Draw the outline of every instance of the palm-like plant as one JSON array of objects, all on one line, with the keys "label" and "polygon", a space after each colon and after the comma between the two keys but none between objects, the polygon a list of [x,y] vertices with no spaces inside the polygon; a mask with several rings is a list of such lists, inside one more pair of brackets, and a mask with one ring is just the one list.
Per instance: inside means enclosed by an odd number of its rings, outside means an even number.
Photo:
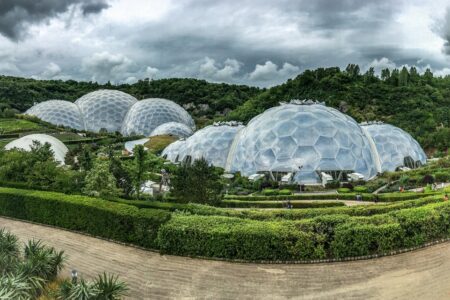
[{"label": "palm-like plant", "polygon": [[99,275],[94,282],[95,286],[99,292],[99,293],[96,299],[107,300],[112,300],[121,299],[125,294],[128,289],[125,283],[118,280],[118,276],[110,275],[104,272],[103,274]]}]

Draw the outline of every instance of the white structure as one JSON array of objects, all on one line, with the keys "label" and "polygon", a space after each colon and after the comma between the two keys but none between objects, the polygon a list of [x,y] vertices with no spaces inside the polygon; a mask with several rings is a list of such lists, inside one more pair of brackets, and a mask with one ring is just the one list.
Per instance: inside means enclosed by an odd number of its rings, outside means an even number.
[{"label": "white structure", "polygon": [[427,158],[425,153],[417,141],[409,134],[403,130],[395,126],[378,122],[372,122],[370,123],[361,123],[362,127],[367,130],[367,131],[372,138],[376,146],[381,165],[381,171],[394,171],[398,168],[405,166],[409,168],[414,168],[427,163]]},{"label": "white structure", "polygon": [[137,102],[136,98],[126,93],[115,90],[99,90],[87,94],[78,99],[75,103],[79,108],[85,121],[85,126],[88,131],[98,132],[102,129],[105,129],[110,132],[120,131],[124,118],[131,106]]},{"label": "white structure", "polygon": [[123,135],[127,136],[135,134],[149,136],[155,128],[162,124],[170,122],[175,122],[182,123],[195,130],[195,125],[193,120],[187,111],[173,101],[157,98],[141,100],[131,107],[127,114],[123,123],[121,131]]},{"label": "white structure", "polygon": [[192,135],[194,130],[185,124],[177,122],[168,122],[160,125],[154,129],[150,135],[150,136],[167,135],[171,135],[180,138],[186,138]]},{"label": "white structure", "polygon": [[[206,127],[196,132],[191,136],[185,140],[184,148],[177,148],[178,160],[183,160],[189,157],[192,160],[196,160],[203,157],[212,165],[224,168],[227,160],[228,154],[236,133],[244,127],[240,124],[218,123]],[[169,159],[171,160],[177,156],[171,155]],[[167,152],[163,152],[164,156]]]},{"label": "white structure", "polygon": [[68,149],[61,141],[54,137],[49,135],[43,134],[32,134],[20,138],[8,143],[5,147],[6,150],[10,150],[15,148],[20,149],[27,151],[30,151],[34,141],[40,142],[42,144],[49,143],[53,152],[55,160],[61,164],[65,164],[65,157],[68,151]]},{"label": "white structure", "polygon": [[61,100],[47,100],[49,101],[42,102],[35,105],[26,111],[25,114],[34,116],[46,122],[56,125],[58,125],[76,129],[79,130],[85,130],[84,120],[78,106],[72,102]]},{"label": "white structure", "polygon": [[240,171],[244,176],[264,171],[275,172],[291,172],[295,173],[294,181],[304,183],[320,183],[320,172],[335,173],[333,174],[356,172],[363,174],[366,180],[373,178],[377,173],[374,161],[375,154],[371,150],[369,140],[355,120],[337,110],[315,102],[294,102],[271,108],[252,119],[235,141],[235,145],[229,155],[228,162],[225,169],[229,171]]},{"label": "white structure", "polygon": [[147,138],[142,138],[144,139],[141,139],[125,142],[124,148],[130,153],[133,153],[134,147],[137,145],[143,145],[149,141],[151,139]]}]

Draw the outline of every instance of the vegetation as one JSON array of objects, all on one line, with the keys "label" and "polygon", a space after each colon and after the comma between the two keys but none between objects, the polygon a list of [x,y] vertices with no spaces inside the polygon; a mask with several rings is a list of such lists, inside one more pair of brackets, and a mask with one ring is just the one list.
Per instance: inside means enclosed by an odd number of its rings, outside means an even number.
[{"label": "vegetation", "polygon": [[175,136],[167,135],[162,135],[160,136],[155,136],[153,137],[146,143],[143,145],[146,147],[152,152],[156,154],[160,154],[166,147],[177,139]]},{"label": "vegetation", "polygon": [[[0,299],[37,299],[43,297],[50,299],[62,299],[75,300],[84,299],[88,300],[105,299],[119,299],[124,296],[127,289],[126,284],[122,282],[115,276],[104,273],[100,275],[92,282],[87,282],[83,279],[79,282],[63,279],[62,281],[57,278],[65,263],[66,257],[63,251],[58,251],[51,247],[46,246],[39,241],[31,240],[26,243],[22,251],[19,248],[18,238],[1,228],[0,230]],[[52,291],[48,288],[53,283],[57,283],[57,288]]]},{"label": "vegetation", "polygon": [[195,160],[192,164],[188,163],[184,163],[174,172],[171,183],[173,191],[172,192],[174,197],[180,202],[186,202],[184,203],[192,202],[215,205],[221,201],[222,197],[223,185],[220,179],[220,174],[217,169],[209,165],[207,161],[203,159]]}]

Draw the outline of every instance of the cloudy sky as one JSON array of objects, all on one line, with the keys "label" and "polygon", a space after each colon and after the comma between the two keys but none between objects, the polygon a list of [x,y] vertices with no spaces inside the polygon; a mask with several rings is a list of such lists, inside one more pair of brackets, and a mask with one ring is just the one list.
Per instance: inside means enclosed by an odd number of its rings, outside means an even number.
[{"label": "cloudy sky", "polygon": [[416,65],[420,71],[430,67],[436,75],[450,74],[450,0],[419,1],[387,0],[228,0],[224,1],[204,0],[0,0],[0,74],[47,79],[66,79],[120,82],[134,82],[141,78],[192,77],[217,82],[240,83],[262,86],[270,86],[281,83],[308,68],[335,66],[343,68],[349,63],[358,63],[364,71],[372,65],[377,71],[382,68]]}]

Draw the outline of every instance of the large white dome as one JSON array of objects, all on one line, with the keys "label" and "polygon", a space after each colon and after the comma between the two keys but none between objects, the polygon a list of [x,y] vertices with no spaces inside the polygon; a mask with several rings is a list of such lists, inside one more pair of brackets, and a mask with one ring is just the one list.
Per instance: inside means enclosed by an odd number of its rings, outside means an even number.
[{"label": "large white dome", "polygon": [[32,134],[20,138],[8,143],[5,147],[6,150],[10,150],[14,148],[23,149],[21,150],[30,151],[34,141],[38,141],[42,144],[49,143],[54,154],[55,160],[62,164],[64,164],[65,159],[68,149],[61,141],[54,137],[49,135],[43,134]]},{"label": "large white dome", "polygon": [[296,180],[303,183],[314,183],[319,182],[319,172],[324,171],[348,171],[360,173],[367,179],[373,178],[377,173],[376,154],[369,140],[356,121],[335,109],[317,103],[305,104],[291,103],[272,108],[257,116],[250,121],[246,128],[239,133],[230,151],[226,171],[239,171],[246,176],[261,171],[296,172]]},{"label": "large white dome", "polygon": [[55,125],[60,125],[79,130],[85,130],[84,121],[78,106],[71,102],[62,100],[49,100],[37,104],[32,107],[25,112],[25,114],[35,116],[42,120]]},{"label": "large white dome", "polygon": [[132,105],[137,102],[136,98],[126,93],[115,90],[99,90],[87,94],[78,99],[75,103],[80,109],[85,121],[86,130],[95,132],[99,132],[101,129],[105,129],[110,132],[120,131],[125,116]]},{"label": "large white dome", "polygon": [[184,140],[177,140],[167,146],[163,151],[161,155],[163,157],[170,161],[175,162],[180,162],[181,160],[181,153],[184,153],[184,150],[186,146],[186,141]]},{"label": "large white dome", "polygon": [[195,125],[193,120],[187,111],[173,101],[157,98],[152,98],[139,101],[131,107],[126,116],[121,131],[123,135],[127,136],[135,134],[149,136],[155,128],[162,124],[170,122],[175,122],[182,123],[195,130]]},{"label": "large white dome", "polygon": [[426,163],[427,158],[425,153],[417,141],[409,134],[403,130],[392,125],[380,123],[373,123],[371,124],[361,124],[363,128],[367,131],[372,138],[376,146],[381,165],[381,171],[395,171],[397,167],[406,166],[413,168]]},{"label": "large white dome", "polygon": [[[184,147],[177,148],[178,160],[185,160],[189,155],[192,161],[203,157],[212,165],[224,168],[227,160],[229,150],[237,132],[243,128],[242,124],[234,126],[223,124],[219,124],[217,125],[210,125],[196,132],[185,141]],[[170,157],[176,158],[175,154]]]}]

